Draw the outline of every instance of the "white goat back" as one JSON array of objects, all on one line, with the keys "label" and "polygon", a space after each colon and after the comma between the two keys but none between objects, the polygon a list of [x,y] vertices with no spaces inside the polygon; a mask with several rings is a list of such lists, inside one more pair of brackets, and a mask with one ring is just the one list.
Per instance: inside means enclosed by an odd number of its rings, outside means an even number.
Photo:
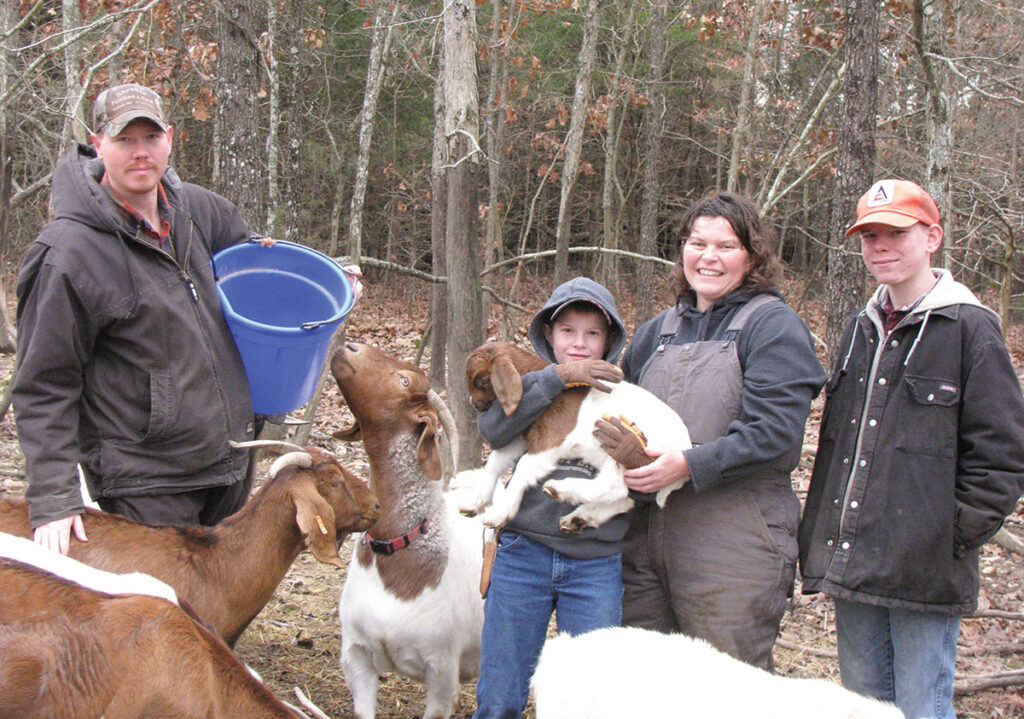
[{"label": "white goat back", "polygon": [[619,627],[599,630],[575,637],[564,634],[546,641],[533,680],[537,719],[618,719],[622,717],[712,717],[728,719],[902,719],[902,712],[893,705],[857,695],[828,680],[787,678],[753,667],[714,649],[709,643],[679,634],[666,634],[640,629]]},{"label": "white goat back", "polygon": [[137,572],[121,574],[100,570],[41,546],[30,540],[6,533],[0,532],[0,556],[35,567],[95,591],[111,594],[141,594],[162,598],[177,604],[177,596],[172,587],[150,575]]},{"label": "white goat back", "polygon": [[605,414],[621,415],[633,422],[644,432],[650,448],[662,451],[687,449],[692,446],[686,426],[676,412],[650,392],[638,385],[624,381],[611,385],[611,393],[591,389],[581,403],[576,428],[567,439],[589,447],[601,447],[592,434],[595,422]]}]

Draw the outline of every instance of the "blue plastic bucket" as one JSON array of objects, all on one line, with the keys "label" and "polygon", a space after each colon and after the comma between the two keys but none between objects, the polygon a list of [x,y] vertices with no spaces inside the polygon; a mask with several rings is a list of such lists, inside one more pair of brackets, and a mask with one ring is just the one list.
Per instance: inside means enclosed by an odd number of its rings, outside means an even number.
[{"label": "blue plastic bucket", "polygon": [[250,386],[254,412],[261,414],[280,414],[300,407],[312,397],[335,329],[352,308],[354,298],[349,280],[336,262],[321,253],[298,244],[279,241],[268,248],[253,240],[218,252],[212,258],[213,271],[225,318],[240,353]]}]

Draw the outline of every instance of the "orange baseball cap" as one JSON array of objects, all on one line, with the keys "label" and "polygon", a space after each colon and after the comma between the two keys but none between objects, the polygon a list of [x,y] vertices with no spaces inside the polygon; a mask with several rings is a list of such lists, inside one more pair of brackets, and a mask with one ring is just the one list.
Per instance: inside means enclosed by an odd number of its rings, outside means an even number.
[{"label": "orange baseball cap", "polygon": [[918,222],[931,226],[939,223],[940,219],[938,208],[928,193],[916,183],[900,180],[889,179],[876,182],[860,199],[857,206],[857,220],[846,232],[847,237],[859,232],[864,225],[871,223],[878,223],[898,227],[909,227]]}]

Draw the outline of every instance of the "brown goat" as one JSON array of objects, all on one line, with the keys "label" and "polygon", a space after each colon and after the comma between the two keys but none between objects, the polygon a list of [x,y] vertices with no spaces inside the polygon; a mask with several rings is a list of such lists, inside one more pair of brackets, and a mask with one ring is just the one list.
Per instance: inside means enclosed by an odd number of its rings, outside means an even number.
[{"label": "brown goat", "polygon": [[[497,400],[507,416],[515,411],[522,398],[522,375],[542,369],[550,364],[534,353],[510,343],[500,342],[488,342],[475,349],[466,360],[466,377],[471,402],[478,411],[486,410],[493,401]],[[535,453],[559,445],[575,424],[580,404],[590,391],[590,387],[570,387],[557,397],[524,433],[529,453]]]},{"label": "brown goat", "polygon": [[[69,556],[94,567],[113,572],[144,572],[166,582],[231,646],[267,602],[299,552],[307,545],[318,560],[344,568],[336,549],[349,532],[369,529],[380,515],[377,500],[366,484],[335,461],[334,457],[320,448],[308,447],[313,465],[307,468],[287,467],[266,481],[241,510],[214,527],[147,526],[119,516],[86,509],[85,524],[89,540],[85,543],[72,539]],[[0,531],[31,538],[27,505],[22,499],[0,499]]]},{"label": "brown goat", "polygon": [[[461,472],[452,484],[463,491],[460,510],[469,515],[481,514],[483,525],[500,528],[517,513],[524,492],[549,476],[561,460],[572,458],[586,462],[597,469],[593,479],[572,477],[544,481],[543,491],[554,499],[579,506],[559,520],[562,532],[571,533],[598,526],[634,506],[623,477],[624,467],[610,458],[593,435],[594,422],[608,415],[632,417],[640,424],[652,450],[680,450],[690,447],[688,431],[677,413],[647,390],[623,380],[602,391],[589,387],[572,387],[562,392],[519,438],[491,452],[483,468]],[[513,414],[522,399],[522,375],[550,364],[531,352],[509,343],[489,342],[474,350],[467,359],[467,383],[473,405],[482,412],[496,399],[507,415]],[[669,493],[683,485],[679,480],[658,491],[655,501],[663,507]],[[494,499],[494,491],[501,476],[514,466],[514,471],[500,496]]]},{"label": "brown goat", "polygon": [[295,719],[299,716],[283,704],[236,659],[224,642],[168,600],[139,594],[112,595],[90,589],[19,561],[0,558],[0,699],[0,719],[237,719]]}]

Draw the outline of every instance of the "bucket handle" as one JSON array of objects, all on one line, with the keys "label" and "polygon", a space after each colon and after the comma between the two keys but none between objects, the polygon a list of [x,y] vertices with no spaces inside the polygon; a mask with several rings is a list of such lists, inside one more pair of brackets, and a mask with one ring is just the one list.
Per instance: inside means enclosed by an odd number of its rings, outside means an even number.
[{"label": "bucket handle", "polygon": [[[325,320],[305,322],[300,324],[300,328],[304,330],[312,330],[326,324],[331,324],[339,321],[347,315],[352,309],[353,302],[348,307],[341,310],[334,316]],[[348,277],[354,274],[344,267],[341,267],[341,271]],[[355,295],[355,288],[350,286],[350,294]]]}]

